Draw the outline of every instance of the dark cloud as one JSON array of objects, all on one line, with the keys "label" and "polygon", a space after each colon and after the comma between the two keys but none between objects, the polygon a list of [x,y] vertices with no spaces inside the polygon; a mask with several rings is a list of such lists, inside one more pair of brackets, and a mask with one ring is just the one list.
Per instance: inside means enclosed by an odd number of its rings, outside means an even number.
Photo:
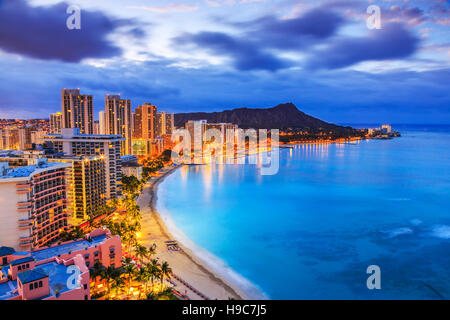
[{"label": "dark cloud", "polygon": [[[273,16],[267,16],[250,22],[239,24],[246,28],[254,29],[255,31],[248,33],[251,35],[258,38],[263,41],[268,39],[277,40],[273,38],[280,37],[284,41],[295,47],[299,40],[305,37],[311,39],[325,39],[335,34],[339,27],[344,23],[344,19],[339,15],[332,11],[327,11],[321,8],[309,11],[300,17],[289,19],[279,19]],[[268,44],[276,47],[284,45],[278,41]]]},{"label": "dark cloud", "polygon": [[383,28],[379,30],[374,29],[370,31],[368,37],[339,38],[335,40],[325,49],[314,52],[308,64],[311,68],[326,68],[333,69],[346,67],[364,61],[372,61],[405,58],[413,54],[416,50],[419,43],[419,39],[413,35],[400,24],[394,23],[383,25]]},{"label": "dark cloud", "polygon": [[[319,7],[308,12],[299,17],[290,19],[279,19],[273,16],[267,16],[254,20],[231,24],[240,29],[241,34],[234,36],[225,33],[211,32],[200,32],[196,34],[187,34],[175,39],[175,44],[193,44],[199,48],[204,48],[215,54],[231,57],[235,67],[239,70],[253,70],[257,69],[274,71],[292,66],[294,63],[278,57],[276,53],[285,51],[306,54],[310,56],[306,66],[316,69],[321,68],[333,69],[346,67],[363,61],[397,59],[408,57],[416,51],[419,41],[405,25],[395,22],[387,22],[397,17],[407,20],[408,24],[421,22],[425,19],[422,10],[415,8],[392,8],[383,25],[381,30],[372,30],[364,37],[337,36],[340,27],[348,23],[342,16],[338,14],[335,7],[329,10],[323,7]],[[316,49],[319,44],[321,49]]]},{"label": "dark cloud", "polygon": [[98,11],[81,10],[81,30],[69,30],[66,26],[66,21],[69,16],[66,11],[70,4],[62,3],[50,6],[33,7],[23,0],[4,0],[0,5],[0,49],[12,53],[16,53],[35,58],[47,60],[58,60],[66,62],[78,62],[86,58],[107,58],[120,55],[122,50],[107,39],[113,32],[123,28],[128,35],[135,38],[142,38],[145,32],[129,20],[112,18]]},{"label": "dark cloud", "polygon": [[194,44],[200,47],[206,48],[215,54],[228,56],[232,58],[234,66],[239,70],[264,70],[275,71],[279,69],[286,68],[289,64],[288,62],[265,51],[254,43],[230,36],[224,33],[214,32],[201,32],[196,34],[185,34],[174,39],[174,42],[181,45],[188,44]]},{"label": "dark cloud", "polygon": [[344,21],[339,15],[333,12],[328,12],[320,8],[309,11],[301,17],[283,20],[270,15],[255,20],[231,24],[245,31],[242,36],[233,36],[220,32],[200,32],[196,34],[185,34],[173,40],[178,45],[194,44],[200,48],[205,48],[215,54],[228,56],[232,58],[234,66],[239,70],[263,70],[274,71],[292,66],[292,62],[278,57],[270,50],[290,49],[304,47],[318,41],[326,39],[333,35]]}]

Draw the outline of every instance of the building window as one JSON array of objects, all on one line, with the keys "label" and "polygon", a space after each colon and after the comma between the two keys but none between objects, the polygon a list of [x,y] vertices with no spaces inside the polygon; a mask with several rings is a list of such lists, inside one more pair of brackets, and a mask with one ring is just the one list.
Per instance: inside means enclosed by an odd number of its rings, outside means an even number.
[{"label": "building window", "polygon": [[36,281],[34,284],[34,288],[37,289],[38,288],[38,284]]},{"label": "building window", "polygon": [[41,288],[43,284],[42,281],[39,281],[39,288]]},{"label": "building window", "polygon": [[88,286],[86,285],[88,284],[84,284],[84,289],[86,290]]},{"label": "building window", "polygon": [[33,285],[34,284],[30,283],[29,288],[31,290],[33,290]]},{"label": "building window", "polygon": [[21,266],[19,264],[18,268],[19,272],[21,270]]}]

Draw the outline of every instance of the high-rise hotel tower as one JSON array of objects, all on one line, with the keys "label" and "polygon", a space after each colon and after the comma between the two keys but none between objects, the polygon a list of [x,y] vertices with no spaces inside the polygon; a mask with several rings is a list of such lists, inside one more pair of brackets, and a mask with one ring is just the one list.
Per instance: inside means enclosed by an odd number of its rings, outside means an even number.
[{"label": "high-rise hotel tower", "polygon": [[79,128],[81,134],[93,134],[93,99],[92,95],[81,95],[80,90],[78,89],[63,89],[61,92],[61,101],[62,111],[61,128]]},{"label": "high-rise hotel tower", "polygon": [[133,136],[135,139],[152,140],[156,139],[157,133],[157,106],[149,103],[145,103],[137,107],[135,111],[134,128]]},{"label": "high-rise hotel tower", "polygon": [[79,129],[63,129],[60,135],[54,134],[50,134],[44,137],[44,141],[51,143],[56,152],[63,153],[68,156],[85,156],[102,157],[105,163],[106,185],[106,193],[107,199],[115,198],[120,195],[121,173],[121,146],[125,139],[117,135],[83,135],[79,133]]},{"label": "high-rise hotel tower", "polygon": [[122,155],[131,154],[132,130],[132,121],[131,100],[125,99],[121,99],[120,95],[105,95],[105,134],[110,135],[119,135],[126,139],[122,143]]},{"label": "high-rise hotel tower", "polygon": [[46,245],[59,236],[60,232],[67,230],[68,226],[67,201],[66,169],[71,164],[57,163],[49,163],[44,159],[37,159],[34,165],[24,166],[17,168],[10,168],[7,162],[0,162],[0,196],[1,203],[0,244],[19,250],[28,250]]}]

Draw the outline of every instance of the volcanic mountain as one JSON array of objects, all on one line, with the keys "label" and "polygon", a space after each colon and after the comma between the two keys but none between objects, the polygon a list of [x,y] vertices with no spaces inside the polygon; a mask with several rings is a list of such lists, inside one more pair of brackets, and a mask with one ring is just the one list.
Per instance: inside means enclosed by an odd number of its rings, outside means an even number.
[{"label": "volcanic mountain", "polygon": [[204,112],[188,113],[181,113],[175,114],[175,126],[179,127],[183,127],[188,120],[207,120],[208,123],[230,123],[237,124],[240,128],[271,129],[285,129],[290,128],[313,129],[319,129],[336,130],[349,129],[326,122],[311,116],[301,111],[292,103],[284,103],[271,108],[261,109],[240,108],[218,112],[214,112],[208,113]]}]

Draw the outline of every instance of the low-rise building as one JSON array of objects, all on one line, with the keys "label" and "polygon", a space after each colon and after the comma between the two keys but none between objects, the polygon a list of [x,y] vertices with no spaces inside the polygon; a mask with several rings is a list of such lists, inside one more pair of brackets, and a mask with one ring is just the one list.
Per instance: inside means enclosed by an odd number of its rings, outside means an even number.
[{"label": "low-rise building", "polygon": [[121,266],[122,253],[121,248],[121,240],[119,236],[112,236],[108,229],[98,229],[91,232],[86,238],[57,244],[37,250],[22,252],[18,252],[12,247],[0,247],[0,264],[2,268],[0,272],[0,300],[90,300],[90,270],[97,262],[105,267],[117,268]]},{"label": "low-rise building", "polygon": [[140,180],[142,179],[142,175],[143,167],[136,162],[131,161],[129,162],[123,162],[122,165],[122,175],[125,176],[134,176],[138,179]]}]

